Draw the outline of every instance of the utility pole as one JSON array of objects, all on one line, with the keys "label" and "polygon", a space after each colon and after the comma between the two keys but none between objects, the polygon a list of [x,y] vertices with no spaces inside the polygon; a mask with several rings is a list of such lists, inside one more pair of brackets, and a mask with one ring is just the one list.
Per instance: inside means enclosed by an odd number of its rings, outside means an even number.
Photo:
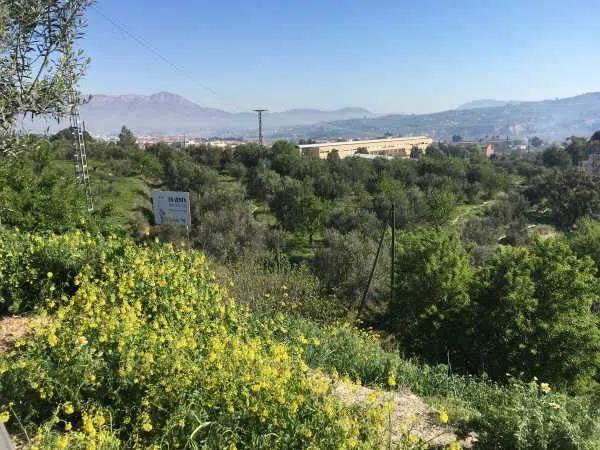
[{"label": "utility pole", "polygon": [[390,287],[391,285],[390,294],[390,298],[392,302],[394,298],[395,278],[395,270],[396,248],[396,241],[395,237],[396,227],[396,221],[395,208],[392,202],[391,213],[391,230],[392,234],[391,257],[391,268]]},{"label": "utility pole", "polygon": [[262,113],[268,111],[267,109],[254,109],[256,110],[252,110],[258,114],[258,130],[259,134],[258,135],[259,140],[259,144],[262,148],[263,144],[263,140],[262,119]]}]

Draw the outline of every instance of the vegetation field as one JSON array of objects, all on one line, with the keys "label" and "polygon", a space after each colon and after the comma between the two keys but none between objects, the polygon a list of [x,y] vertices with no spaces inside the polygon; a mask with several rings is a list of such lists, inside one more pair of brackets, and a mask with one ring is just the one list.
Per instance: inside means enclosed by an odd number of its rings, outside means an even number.
[{"label": "vegetation field", "polygon": [[[544,162],[545,155],[484,160],[475,154],[452,156],[452,148],[433,148],[423,157],[403,161],[317,160],[302,157],[285,141],[266,149],[248,145],[225,151],[202,147],[179,149],[161,145],[140,151],[133,143],[89,143],[90,164],[97,209],[88,215],[81,193],[72,180],[69,141],[31,139],[24,152],[1,160],[3,214],[0,235],[0,314],[21,317],[27,328],[3,343],[0,355],[0,415],[17,441],[30,448],[425,448],[437,443],[423,430],[425,421],[455,437],[441,445],[452,448],[599,448],[598,406],[599,318],[592,313],[600,287],[597,272],[600,226],[583,211],[556,211],[579,206],[580,201],[553,203],[552,184],[596,182]],[[193,226],[189,232],[171,224],[153,226],[150,199],[153,188],[191,192]],[[360,304],[391,203],[396,207],[396,283],[389,289],[391,231],[386,232],[372,284],[362,308]],[[381,400],[386,391],[415,393],[428,404],[435,420],[397,416],[397,405]],[[339,384],[368,387],[370,401],[349,402],[339,396]],[[593,195],[579,187],[573,195]]]}]

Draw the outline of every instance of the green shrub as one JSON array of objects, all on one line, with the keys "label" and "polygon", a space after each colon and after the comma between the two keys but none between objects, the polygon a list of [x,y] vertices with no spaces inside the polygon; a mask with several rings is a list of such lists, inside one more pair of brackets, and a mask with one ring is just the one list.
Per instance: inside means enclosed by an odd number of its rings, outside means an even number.
[{"label": "green shrub", "polygon": [[0,157],[0,215],[2,225],[18,227],[23,230],[32,231],[47,231],[62,232],[82,227],[82,220],[88,220],[85,205],[85,200],[75,182],[72,169],[65,173],[54,165],[55,153],[46,141],[35,141],[17,156],[7,157]]},{"label": "green shrub", "polygon": [[[85,268],[76,277],[79,288],[71,298],[65,298],[38,311],[42,325],[16,343],[16,351],[0,357],[0,411],[9,405],[11,413],[23,423],[31,436],[39,435],[41,441],[51,449],[60,437],[67,446],[75,446],[82,436],[91,440],[104,436],[108,448],[117,441],[124,448],[184,447],[201,448],[375,448],[379,443],[382,416],[341,406],[329,392],[330,381],[316,372],[310,372],[301,358],[301,347],[272,340],[270,321],[257,322],[225,296],[208,270],[202,254],[177,250],[170,246],[141,247],[125,242],[121,253],[103,264],[99,272]],[[72,245],[64,236],[64,246]],[[13,431],[19,431],[12,420]]]},{"label": "green shrub", "polygon": [[286,322],[285,331],[279,338],[304,343],[304,357],[308,364],[326,371],[359,380],[365,384],[379,386],[399,386],[410,389],[414,393],[426,398],[442,399],[461,414],[457,417],[451,417],[453,423],[464,434],[474,430],[479,434],[478,449],[597,449],[600,445],[600,424],[597,420],[600,410],[590,397],[574,397],[555,392],[552,386],[534,380],[528,383],[513,379],[505,386],[479,377],[455,375],[451,374],[448,367],[443,365],[434,366],[424,365],[402,359],[399,353],[384,350],[379,339],[374,333],[356,330],[348,326],[323,328],[304,320],[294,320]]},{"label": "green shrub", "polygon": [[8,314],[21,314],[29,312],[38,307],[43,307],[47,300],[59,298],[63,295],[72,295],[76,290],[75,277],[85,267],[89,271],[97,273],[107,261],[122,250],[122,242],[114,237],[105,238],[77,231],[63,235],[44,235],[25,233],[18,230],[0,229],[0,316]]},{"label": "green shrub", "polygon": [[271,318],[278,314],[308,318],[319,323],[330,323],[341,319],[347,315],[347,310],[337,298],[328,296],[322,296],[319,279],[304,265],[292,265],[287,258],[261,253],[246,253],[237,260],[226,265],[218,264],[216,269],[222,284],[238,302],[248,307],[254,315],[263,318]]},{"label": "green shrub", "polygon": [[531,248],[503,248],[498,251],[481,273],[478,292],[473,297],[477,297],[471,361],[478,361],[479,370],[486,370],[494,379],[503,379],[506,373],[529,380],[536,376],[545,381],[569,390],[582,391],[592,388],[600,366],[600,333],[598,316],[591,314],[591,307],[597,299],[600,287],[595,275],[596,269],[590,258],[578,259],[563,240],[549,239],[534,242]]},{"label": "green shrub", "polygon": [[396,284],[393,299],[389,307],[390,328],[398,335],[402,348],[412,355],[417,355],[433,363],[446,362],[448,359],[462,361],[469,345],[465,338],[472,307],[469,290],[474,276],[474,270],[469,261],[469,257],[456,234],[436,229],[424,229],[402,235],[397,247]]},{"label": "green shrub", "polygon": [[568,242],[575,253],[580,257],[589,256],[594,260],[597,269],[600,269],[600,222],[589,218],[586,218],[581,220],[577,223],[575,231],[569,236]]}]

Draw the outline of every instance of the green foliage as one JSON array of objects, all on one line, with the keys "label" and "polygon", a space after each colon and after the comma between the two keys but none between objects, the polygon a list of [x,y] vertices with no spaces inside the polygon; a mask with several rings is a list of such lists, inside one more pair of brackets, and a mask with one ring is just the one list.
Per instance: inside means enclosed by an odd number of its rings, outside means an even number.
[{"label": "green foliage", "polygon": [[569,170],[569,171],[547,174],[536,178],[526,192],[527,197],[534,203],[545,205],[550,208],[552,218],[555,224],[562,228],[568,228],[575,224],[580,218],[590,215],[600,209],[600,191],[597,180],[578,170]]},{"label": "green foliage", "polygon": [[598,413],[597,409],[589,400],[582,397],[571,397],[546,391],[549,387],[534,380],[527,384],[513,379],[507,387],[496,387],[477,401],[480,410],[465,426],[482,430],[482,438],[477,447],[493,449],[501,448],[546,450],[595,449],[600,445],[600,431],[594,416]]},{"label": "green foliage", "polygon": [[573,162],[569,154],[565,151],[554,146],[548,148],[542,152],[541,156],[543,165],[550,168],[556,168],[565,169],[571,166]]},{"label": "green foliage", "polygon": [[[452,406],[450,413],[452,422],[465,434],[474,430],[478,433],[477,448],[486,449],[595,449],[600,443],[600,426],[596,419],[600,411],[591,398],[568,396],[554,392],[551,386],[534,380],[526,383],[513,379],[505,386],[475,377],[450,374],[448,367],[443,365],[433,366],[423,365],[401,359],[399,353],[384,350],[375,334],[343,326],[320,327],[307,321],[295,320],[286,325],[290,332],[282,336],[286,339],[303,339],[307,342],[304,353],[307,364],[321,368],[335,375],[346,376],[372,386],[389,386],[390,380],[418,395],[432,399],[436,404],[441,397]],[[457,417],[453,417],[453,410],[457,410]]]},{"label": "green foliage", "polygon": [[529,139],[529,144],[534,147],[536,148],[541,147],[541,146],[543,143],[542,139],[536,136],[533,137]]},{"label": "green foliage", "polygon": [[347,314],[348,310],[336,299],[323,293],[320,280],[306,265],[293,265],[285,257],[266,254],[245,253],[243,257],[226,265],[217,265],[217,272],[222,285],[226,287],[230,295],[240,303],[248,307],[253,314],[261,318],[271,318],[282,314],[289,316],[307,318],[317,323],[330,323],[344,318]]},{"label": "green foliage", "polygon": [[[322,243],[317,249],[311,264],[314,273],[317,274],[325,291],[334,295],[349,309],[358,305],[366,287],[371,268],[378,244],[370,237],[356,231],[344,234],[334,231],[327,234]],[[376,300],[387,299],[389,295],[389,252],[383,251],[372,283],[370,299]]]},{"label": "green foliage", "polygon": [[289,180],[282,189],[275,194],[270,205],[281,224],[286,230],[307,233],[312,241],[314,234],[322,228],[326,219],[326,204],[318,197],[314,193],[310,187],[295,180]]},{"label": "green foliage", "polygon": [[[51,136],[50,135],[49,141],[51,142],[62,141],[73,142],[75,135],[75,129],[70,127],[63,129]],[[93,143],[94,141],[93,137],[86,131],[84,131],[84,139],[87,144]]]},{"label": "green foliage", "polygon": [[506,248],[499,251],[492,259],[482,273],[476,311],[473,357],[479,359],[482,368],[496,378],[502,378],[506,372],[529,379],[536,376],[557,386],[574,389],[585,389],[594,379],[600,363],[600,334],[598,319],[591,314],[591,308],[597,297],[599,287],[592,262],[588,259],[578,259],[564,242],[556,240],[536,241],[531,248]]},{"label": "green foliage", "polygon": [[243,193],[226,191],[215,186],[203,190],[202,193],[197,194],[193,193],[191,197],[192,217],[192,229],[190,233],[190,238],[193,244],[222,261],[233,261],[247,252],[264,250],[268,231],[262,223],[256,220],[253,214],[255,207],[244,199]]},{"label": "green foliage", "polygon": [[0,136],[10,129],[18,115],[27,114],[35,115],[48,114],[59,116],[68,111],[71,90],[75,89],[77,81],[83,74],[87,62],[80,53],[73,52],[73,42],[81,37],[85,25],[84,14],[91,1],[86,0],[12,0],[0,4],[0,89],[3,93],[0,97]]},{"label": "green foliage", "polygon": [[[600,270],[600,223],[596,220],[589,218],[585,218],[577,222],[575,229],[568,237],[568,241],[573,251],[580,257],[588,256],[595,262],[597,270]],[[597,276],[600,272],[596,272]]]},{"label": "green foliage", "polygon": [[479,270],[472,266],[466,253],[455,235],[443,231],[425,230],[403,235],[398,246],[398,261],[396,265],[396,289],[386,317],[402,348],[410,354],[434,363],[448,361],[459,370],[488,374],[496,380],[505,380],[507,375],[530,379],[537,376],[565,390],[584,392],[597,388],[596,380],[600,366],[600,333],[598,317],[590,312],[597,301],[600,286],[596,275],[597,269],[590,258],[579,259],[561,239],[536,240],[530,247],[500,247]]},{"label": "green foliage", "polygon": [[278,325],[268,320],[258,324],[215,285],[201,253],[176,250],[169,246],[140,247],[123,241],[123,251],[107,260],[98,274],[85,268],[71,281],[79,287],[72,297],[54,297],[39,313],[44,326],[36,327],[33,332],[16,343],[16,351],[0,356],[0,399],[11,406],[11,414],[18,417],[30,436],[38,435],[49,449],[61,439],[67,448],[85,439],[98,445],[144,448],[156,446],[207,448],[355,448],[375,448],[380,439],[376,419],[362,410],[342,407],[329,392],[330,381],[317,373],[308,374],[299,346],[277,342],[272,336]]},{"label": "green foliage", "polygon": [[32,141],[28,150],[14,156],[0,158],[0,220],[3,225],[18,227],[24,230],[52,231],[59,232],[80,228],[86,229],[90,227],[95,228],[96,217],[88,217],[83,197],[71,172],[65,174],[53,164],[56,155],[46,141]]},{"label": "green foliage", "polygon": [[118,143],[120,147],[124,148],[135,147],[137,146],[136,139],[132,131],[125,126],[123,126],[119,134],[118,139]]},{"label": "green foliage", "polygon": [[396,284],[392,301],[389,306],[388,318],[391,327],[398,335],[403,347],[413,355],[419,355],[431,361],[438,362],[443,361],[461,351],[466,344],[461,336],[471,308],[469,290],[474,274],[467,255],[456,235],[440,230],[432,229],[403,234],[397,247]]},{"label": "green foliage", "polygon": [[114,255],[121,251],[122,245],[119,241],[113,238],[106,239],[99,237],[92,238],[88,235],[79,231],[63,235],[43,235],[0,229],[0,315],[29,313],[43,306],[46,300],[72,294],[76,291],[75,276],[85,268],[90,273],[99,273],[104,263]]},{"label": "green foliage", "polygon": [[584,138],[571,137],[568,142],[568,144],[565,149],[566,153],[571,157],[572,164],[577,167],[580,163],[588,158],[591,149],[588,145],[588,141]]}]

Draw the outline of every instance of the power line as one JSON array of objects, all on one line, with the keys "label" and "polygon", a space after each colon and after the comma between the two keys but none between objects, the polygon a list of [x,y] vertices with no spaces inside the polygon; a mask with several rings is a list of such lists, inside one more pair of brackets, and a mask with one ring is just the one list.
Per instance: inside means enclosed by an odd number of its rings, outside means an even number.
[{"label": "power line", "polygon": [[103,18],[131,39],[147,50],[175,70],[203,89],[217,97],[220,95],[214,90],[196,79],[180,66],[172,61],[157,50],[149,43],[142,38],[132,33],[122,24],[113,19],[103,12],[96,6],[91,7]]}]

